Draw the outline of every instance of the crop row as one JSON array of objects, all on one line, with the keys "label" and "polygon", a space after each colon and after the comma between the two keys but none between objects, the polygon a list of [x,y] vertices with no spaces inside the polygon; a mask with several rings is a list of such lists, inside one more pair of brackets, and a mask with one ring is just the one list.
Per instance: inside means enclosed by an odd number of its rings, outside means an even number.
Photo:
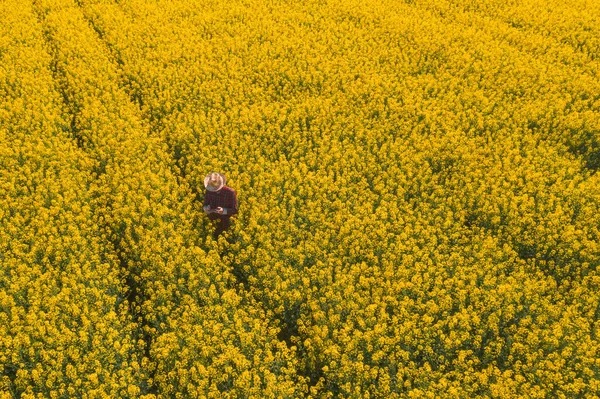
[{"label": "crop row", "polygon": [[71,139],[49,67],[51,60],[46,51],[40,26],[29,4],[19,1],[5,1],[0,14],[0,37],[4,39],[0,47],[0,146],[0,394],[2,398],[73,397],[80,393],[80,397],[125,396],[119,393],[135,392],[145,373],[137,333],[138,326],[128,313],[117,257],[104,232],[96,223],[95,214],[99,206],[94,186],[95,176],[90,172],[95,162]]}]

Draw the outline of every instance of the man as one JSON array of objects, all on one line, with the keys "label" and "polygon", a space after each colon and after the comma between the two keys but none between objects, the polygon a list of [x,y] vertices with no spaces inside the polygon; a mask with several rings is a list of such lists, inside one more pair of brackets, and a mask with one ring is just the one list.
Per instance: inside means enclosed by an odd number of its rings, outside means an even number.
[{"label": "man", "polygon": [[219,235],[230,227],[230,217],[238,212],[238,206],[236,193],[232,188],[225,186],[226,179],[224,175],[219,173],[213,172],[206,176],[204,180],[204,184],[206,189],[203,205],[204,212],[208,215],[209,219],[218,221],[216,229],[213,234],[213,238],[217,239]]}]

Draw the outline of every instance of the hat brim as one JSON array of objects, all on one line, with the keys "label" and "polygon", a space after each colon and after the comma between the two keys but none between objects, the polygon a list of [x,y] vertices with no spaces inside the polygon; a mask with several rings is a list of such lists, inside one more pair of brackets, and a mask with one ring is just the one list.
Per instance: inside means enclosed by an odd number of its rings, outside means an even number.
[{"label": "hat brim", "polygon": [[220,176],[220,185],[217,187],[211,186],[209,183],[210,179],[210,175],[206,176],[204,180],[204,185],[206,189],[207,190],[213,192],[219,191],[224,185],[224,179],[223,175],[219,174]]}]

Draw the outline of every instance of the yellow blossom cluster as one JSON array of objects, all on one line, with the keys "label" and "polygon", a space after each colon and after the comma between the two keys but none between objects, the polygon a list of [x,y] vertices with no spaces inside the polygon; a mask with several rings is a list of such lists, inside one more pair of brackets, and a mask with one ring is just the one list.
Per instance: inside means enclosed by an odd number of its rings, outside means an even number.
[{"label": "yellow blossom cluster", "polygon": [[[0,373],[4,393],[57,398],[70,388],[90,396],[189,398],[596,398],[600,397],[600,173],[599,6],[590,1],[322,0],[197,2],[189,0],[30,0],[24,5],[12,0],[3,27],[0,57],[17,57],[29,67],[10,61],[0,88],[8,94],[0,125],[7,142],[20,134],[28,138],[3,147],[5,205],[1,234],[10,239],[9,264],[1,307],[0,356],[12,359]],[[240,210],[230,231],[216,242],[201,209],[204,176],[211,171],[223,172],[238,195]],[[79,362],[57,364],[45,351],[64,338],[56,353],[70,354],[68,336],[85,331],[94,343]],[[23,340],[51,341],[24,354],[12,337],[18,330]],[[63,258],[36,258],[36,244],[51,252],[57,241]],[[9,209],[51,214],[32,224]],[[39,305],[30,293],[71,300],[65,309],[54,300]],[[33,186],[47,190],[51,212],[39,206]],[[53,329],[36,334],[35,320],[51,317]],[[76,324],[74,305],[92,327]],[[22,97],[37,104],[30,118]],[[50,264],[62,277],[43,277]],[[62,391],[54,393],[45,384],[49,377]],[[14,81],[30,91],[18,94]],[[84,380],[88,391],[70,381]],[[28,149],[34,159],[15,153]]]},{"label": "yellow blossom cluster", "polygon": [[105,239],[103,230],[93,221],[98,205],[90,188],[95,178],[90,171],[94,161],[76,145],[67,132],[60,96],[55,90],[50,68],[51,58],[46,52],[41,27],[29,5],[19,1],[5,1],[0,14],[0,35],[3,39],[0,48],[0,268],[0,396],[4,398],[46,398],[87,397],[125,397],[146,378],[134,332],[137,327],[124,306],[125,294],[120,279],[117,258]]}]

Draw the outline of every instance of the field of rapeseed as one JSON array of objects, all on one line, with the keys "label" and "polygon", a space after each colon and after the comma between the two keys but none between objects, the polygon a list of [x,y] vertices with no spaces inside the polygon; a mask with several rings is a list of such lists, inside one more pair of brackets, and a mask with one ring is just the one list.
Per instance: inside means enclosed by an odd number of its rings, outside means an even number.
[{"label": "field of rapeseed", "polygon": [[[600,389],[600,123],[600,3],[586,0],[447,0],[230,0],[0,0],[0,398],[600,398]],[[221,171],[238,194],[240,207],[229,232],[214,241],[211,223],[202,211],[205,175]]]}]

